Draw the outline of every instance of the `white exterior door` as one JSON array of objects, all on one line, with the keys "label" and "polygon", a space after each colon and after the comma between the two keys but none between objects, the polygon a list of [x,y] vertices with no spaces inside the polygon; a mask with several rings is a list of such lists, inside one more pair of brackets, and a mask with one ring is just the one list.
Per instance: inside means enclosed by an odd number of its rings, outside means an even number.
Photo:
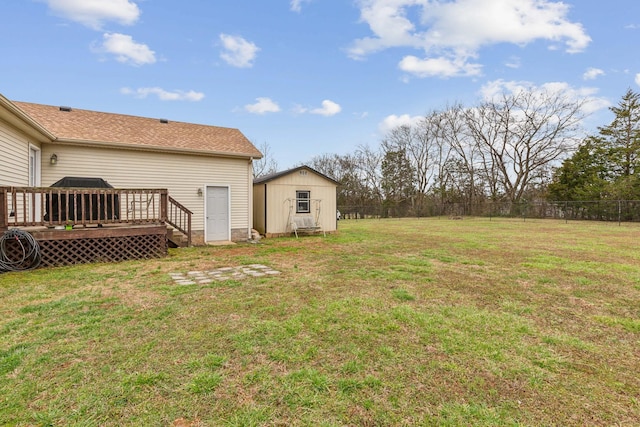
[{"label": "white exterior door", "polygon": [[230,240],[230,216],[229,193],[229,188],[221,186],[206,186],[206,241],[226,241]]},{"label": "white exterior door", "polygon": [[40,179],[41,173],[40,150],[33,146],[30,146],[29,151],[29,186],[33,187],[37,187],[41,185]]},{"label": "white exterior door", "polygon": [[[41,187],[41,153],[39,149],[34,146],[30,145],[29,150],[29,187]],[[29,200],[28,210],[31,211],[32,206],[35,210],[32,212],[27,213],[32,221],[40,221],[42,213],[41,210],[41,203],[42,197],[39,193],[38,195],[33,195],[30,197],[35,197],[35,200]]]}]

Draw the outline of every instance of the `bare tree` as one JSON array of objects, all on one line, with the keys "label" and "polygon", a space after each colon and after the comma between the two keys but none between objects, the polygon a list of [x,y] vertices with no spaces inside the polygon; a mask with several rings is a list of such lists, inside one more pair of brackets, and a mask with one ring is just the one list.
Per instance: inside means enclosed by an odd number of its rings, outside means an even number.
[{"label": "bare tree", "polygon": [[375,203],[382,204],[383,196],[381,185],[381,170],[382,154],[367,145],[359,145],[356,151],[360,172],[360,177],[369,196],[369,199],[375,201]]},{"label": "bare tree", "polygon": [[505,195],[510,201],[517,202],[521,200],[526,190],[546,167],[574,149],[577,143],[577,133],[580,123],[584,117],[583,110],[586,99],[572,100],[563,92],[539,91],[530,90],[512,94],[502,94],[498,99],[485,102],[476,108],[466,109],[464,113],[466,128],[481,154],[485,171],[499,182]]},{"label": "bare tree", "polygon": [[370,204],[373,199],[377,199],[378,192],[369,185],[371,181],[367,176],[367,158],[363,155],[363,151],[357,150],[355,153],[342,155],[334,154],[325,154],[313,157],[308,163],[308,165],[319,172],[324,174],[339,182],[337,197],[337,204],[343,206],[361,206]]},{"label": "bare tree", "polygon": [[382,142],[382,148],[385,153],[396,152],[403,152],[413,167],[415,175],[415,184],[417,192],[425,195],[432,180],[433,170],[432,165],[434,153],[435,141],[435,129],[431,125],[430,117],[427,116],[414,126],[408,125],[402,125],[391,130]]},{"label": "bare tree", "polygon": [[456,128],[454,121],[450,127],[448,121],[449,120],[448,111],[436,112],[431,115],[430,122],[432,127],[435,128],[435,141],[433,158],[434,172],[434,181],[431,188],[432,191],[442,202],[443,198],[443,184],[446,179],[447,167],[455,154],[450,136],[450,134],[455,135]]},{"label": "bare tree", "polygon": [[[459,104],[448,108],[439,114],[439,131],[438,135],[446,155],[439,164],[438,174],[440,187],[439,191],[442,196],[444,189],[453,185],[458,188],[466,190],[460,193],[465,201],[472,203],[477,190],[476,184],[479,166],[478,162],[479,154],[477,146],[466,131],[465,123],[464,108]],[[460,179],[464,182],[452,182]]]},{"label": "bare tree", "polygon": [[269,144],[265,140],[258,148],[264,156],[261,159],[253,161],[254,178],[260,177],[274,173],[278,171],[278,164],[274,157],[272,150]]}]

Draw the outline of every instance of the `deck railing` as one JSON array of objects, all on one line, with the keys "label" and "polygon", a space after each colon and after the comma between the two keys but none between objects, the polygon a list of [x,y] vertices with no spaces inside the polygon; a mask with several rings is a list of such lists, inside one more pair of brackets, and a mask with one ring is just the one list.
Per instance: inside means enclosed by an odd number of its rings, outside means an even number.
[{"label": "deck railing", "polygon": [[[170,220],[169,198],[167,189],[132,189],[31,187],[0,187],[0,228],[37,226],[56,227],[120,224],[164,223]],[[178,228],[175,223],[190,234],[191,211],[183,207],[188,220],[177,220],[171,217],[171,225]]]},{"label": "deck railing", "polygon": [[191,246],[192,240],[192,224],[191,219],[193,213],[188,209],[170,196],[168,196],[168,211],[166,216],[167,220],[167,223],[182,233],[187,236],[187,246]]}]

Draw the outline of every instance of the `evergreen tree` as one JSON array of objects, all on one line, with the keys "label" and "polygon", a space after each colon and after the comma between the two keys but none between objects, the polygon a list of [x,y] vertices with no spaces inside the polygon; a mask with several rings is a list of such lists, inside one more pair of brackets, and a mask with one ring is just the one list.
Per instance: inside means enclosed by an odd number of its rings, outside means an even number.
[{"label": "evergreen tree", "polygon": [[608,152],[610,170],[618,177],[627,177],[634,174],[640,170],[640,94],[628,89],[617,107],[611,107],[610,109],[615,115],[613,122],[607,126],[599,128],[602,141],[604,147]]},{"label": "evergreen tree", "polygon": [[608,185],[606,159],[597,139],[589,136],[580,146],[571,158],[566,159],[560,168],[556,170],[553,181],[548,187],[548,197],[552,200],[570,201],[581,200],[599,200],[604,197]]},{"label": "evergreen tree", "polygon": [[406,208],[414,195],[416,191],[415,181],[415,172],[404,150],[400,149],[386,152],[382,160],[381,167],[382,178],[381,185],[387,207]]},{"label": "evergreen tree", "polygon": [[564,161],[561,167],[556,170],[553,181],[549,186],[549,198],[553,200],[640,200],[640,95],[629,89],[622,98],[618,106],[609,108],[615,115],[614,119],[609,125],[599,128],[599,135],[588,137],[570,159]]}]

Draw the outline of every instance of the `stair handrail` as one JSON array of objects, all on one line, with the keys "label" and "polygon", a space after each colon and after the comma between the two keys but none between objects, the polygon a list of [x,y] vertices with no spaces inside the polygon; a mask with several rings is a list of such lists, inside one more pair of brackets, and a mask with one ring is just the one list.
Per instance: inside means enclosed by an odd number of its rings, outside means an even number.
[{"label": "stair handrail", "polygon": [[167,198],[168,204],[167,209],[166,222],[174,228],[187,236],[187,246],[191,246],[192,240],[192,218],[193,212],[180,203],[172,197],[167,194]]}]

